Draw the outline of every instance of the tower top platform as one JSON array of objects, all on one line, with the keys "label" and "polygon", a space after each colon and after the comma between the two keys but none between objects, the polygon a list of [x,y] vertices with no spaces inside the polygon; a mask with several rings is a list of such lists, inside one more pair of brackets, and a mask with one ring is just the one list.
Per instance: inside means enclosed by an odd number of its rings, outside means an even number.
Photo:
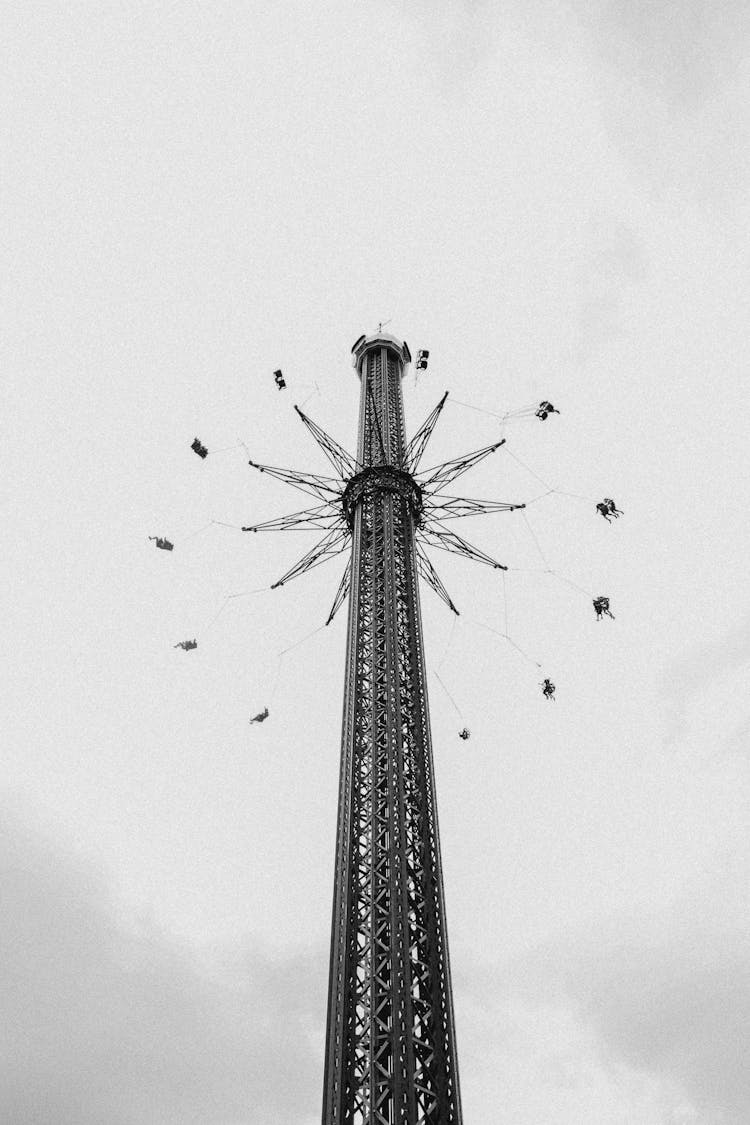
[{"label": "tower top platform", "polygon": [[361,378],[361,370],[362,362],[366,354],[373,349],[385,347],[394,352],[401,361],[404,373],[407,366],[411,360],[411,354],[407,344],[394,336],[383,332],[379,332],[369,336],[361,335],[352,347],[353,365]]}]

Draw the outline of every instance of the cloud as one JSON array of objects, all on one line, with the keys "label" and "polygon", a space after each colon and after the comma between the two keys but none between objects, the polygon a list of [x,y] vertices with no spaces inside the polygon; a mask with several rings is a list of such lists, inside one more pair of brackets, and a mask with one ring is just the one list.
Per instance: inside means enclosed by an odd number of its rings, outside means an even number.
[{"label": "cloud", "polygon": [[[750,662],[750,615],[738,621],[732,628],[695,649],[687,656],[673,664],[666,672],[663,685],[666,696],[672,702],[665,742],[673,746],[685,734],[690,711],[699,699],[701,707],[705,709],[705,695],[713,686],[731,682]],[[724,701],[722,706],[723,730],[727,727],[730,706],[736,711],[741,709],[742,715],[735,716],[736,734],[729,739],[729,750],[738,751],[742,733],[747,730],[748,717],[745,706],[745,693],[733,692],[731,701]]]},{"label": "cloud", "polygon": [[0,934],[0,992],[3,1014],[0,1053],[0,1119],[22,1125],[184,1125],[254,1125],[259,1121],[316,1121],[321,1093],[321,1045],[315,1042],[323,1015],[325,958],[303,953],[287,958],[273,957],[247,940],[242,947],[203,958],[178,945],[146,923],[128,926],[117,914],[103,877],[69,853],[10,822],[5,822],[0,838],[0,882],[2,886],[3,924]]},{"label": "cloud", "polygon": [[462,1093],[466,1118],[476,1125],[538,1125],[553,1121],[558,1125],[665,1125],[695,1123],[695,1117],[680,1118],[669,1116],[686,1106],[685,1095],[671,1085],[628,1065],[605,1050],[599,1034],[553,986],[545,974],[546,995],[519,989],[507,976],[489,988],[468,990],[459,982],[456,992],[458,1019],[458,1048],[463,1084]]},{"label": "cloud", "polygon": [[622,303],[634,287],[643,283],[649,272],[648,257],[644,241],[633,228],[612,214],[605,219],[599,216],[590,221],[587,242],[588,250],[582,254],[578,265],[579,339],[577,354],[578,361],[584,363],[596,354],[591,344],[601,345],[602,340],[623,334],[622,315]]},{"label": "cloud", "polygon": [[702,646],[674,666],[670,673],[670,679],[675,690],[681,695],[691,694],[694,689],[724,673],[750,662],[750,615],[741,620],[728,632]]},{"label": "cloud", "polygon": [[572,1069],[603,1067],[620,1087],[624,1075],[648,1077],[653,1083],[652,1102],[661,1104],[659,1121],[695,1121],[705,1125],[739,1125],[750,1120],[750,1076],[746,1062],[747,1029],[750,1025],[750,893],[747,880],[750,855],[736,851],[722,855],[712,868],[686,887],[679,900],[659,914],[645,916],[637,914],[548,943],[509,967],[497,990],[527,1013],[547,1013],[547,1027],[569,1023],[565,1049],[556,1052],[550,1042],[546,1066],[550,1071],[556,1058]]},{"label": "cloud", "polygon": [[664,95],[674,102],[694,107],[733,76],[744,58],[748,29],[747,6],[730,0],[686,0],[676,5],[671,0],[608,0],[604,3],[581,9],[582,17],[594,28],[602,47],[613,62],[626,73],[645,83],[654,91]]},{"label": "cloud", "polygon": [[611,0],[594,6],[585,0],[573,0],[579,28],[585,32],[598,62],[603,116],[615,145],[649,185],[651,195],[664,198],[673,211],[683,212],[695,203],[725,216],[744,203],[743,187],[747,173],[746,143],[748,123],[745,72],[746,46],[750,32],[750,13],[746,4],[731,1],[685,0],[677,5],[669,0]]},{"label": "cloud", "polygon": [[745,718],[728,737],[724,745],[725,753],[729,755],[734,755],[739,757],[750,758],[750,718]]}]

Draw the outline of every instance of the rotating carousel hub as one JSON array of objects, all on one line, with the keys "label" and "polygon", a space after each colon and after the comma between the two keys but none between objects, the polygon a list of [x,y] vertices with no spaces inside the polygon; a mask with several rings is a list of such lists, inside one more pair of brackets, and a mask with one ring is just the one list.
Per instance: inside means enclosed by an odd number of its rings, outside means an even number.
[{"label": "rotating carousel hub", "polygon": [[350,479],[343,494],[342,501],[343,511],[349,527],[353,529],[356,509],[362,500],[375,494],[387,492],[399,495],[408,500],[415,523],[419,523],[423,507],[422,490],[411,475],[405,471],[389,465],[379,465],[365,468]]}]

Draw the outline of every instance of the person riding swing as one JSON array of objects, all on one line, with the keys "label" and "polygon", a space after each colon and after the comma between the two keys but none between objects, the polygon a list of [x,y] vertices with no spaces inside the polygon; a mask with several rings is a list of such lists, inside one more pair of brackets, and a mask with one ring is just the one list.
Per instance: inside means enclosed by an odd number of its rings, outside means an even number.
[{"label": "person riding swing", "polygon": [[610,602],[608,597],[604,596],[600,596],[592,600],[596,615],[597,621],[601,619],[604,614],[605,614],[614,620],[614,616],[610,610]]}]

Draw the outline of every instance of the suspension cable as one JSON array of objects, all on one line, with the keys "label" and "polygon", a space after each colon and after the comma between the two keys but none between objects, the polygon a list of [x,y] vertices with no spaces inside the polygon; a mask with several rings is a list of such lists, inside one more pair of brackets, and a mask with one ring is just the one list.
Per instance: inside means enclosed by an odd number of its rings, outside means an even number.
[{"label": "suspension cable", "polygon": [[472,620],[472,623],[481,627],[503,638],[514,648],[530,663],[536,667],[541,668],[542,664],[534,659],[527,653],[506,633],[500,631],[482,622],[471,619],[466,620]]},{"label": "suspension cable", "polygon": [[557,490],[542,478],[515,454],[510,449],[506,447],[507,453],[523,468],[533,476],[547,489],[551,492],[556,492]]},{"label": "suspension cable", "polygon": [[549,568],[549,563],[545,556],[538,539],[526,515],[526,512],[522,510],[521,515],[532,538],[536,546],[543,563],[546,568]]},{"label": "suspension cable", "polygon": [[442,687],[445,693],[452,704],[462,723],[465,721],[463,715],[448,689],[437,671],[433,669],[433,673]]},{"label": "suspension cable", "polygon": [[566,583],[583,594],[588,598],[593,598],[592,594],[568,578],[556,571],[550,569],[545,572],[554,576],[560,580]]}]

